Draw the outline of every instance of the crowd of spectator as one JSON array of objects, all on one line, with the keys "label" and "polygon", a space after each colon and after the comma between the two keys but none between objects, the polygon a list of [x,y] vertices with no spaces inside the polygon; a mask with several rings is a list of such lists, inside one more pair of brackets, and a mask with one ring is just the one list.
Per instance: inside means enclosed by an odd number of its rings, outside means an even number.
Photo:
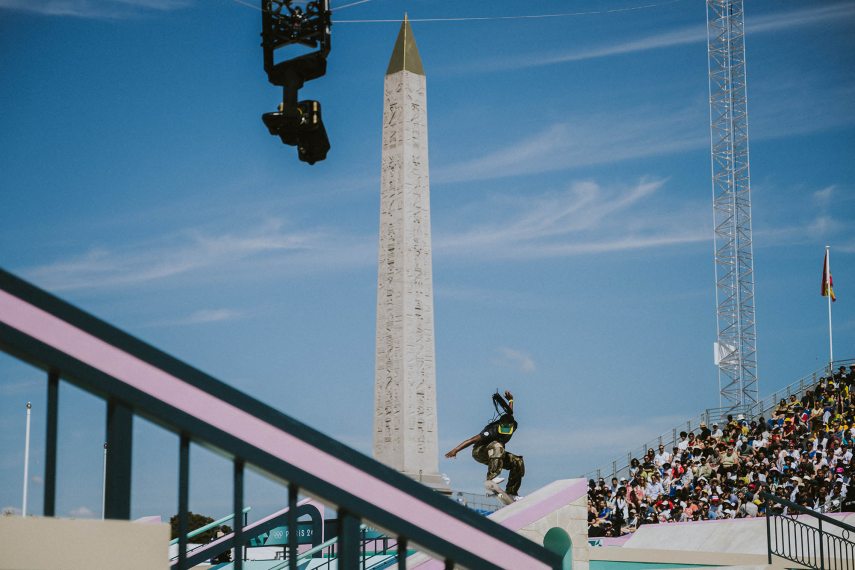
[{"label": "crowd of spectator", "polygon": [[[823,378],[799,398],[795,395],[780,401],[768,418],[752,419],[737,415],[709,426],[701,422],[698,432],[681,432],[679,439],[669,451],[662,445],[647,450],[645,457],[631,459],[627,477],[590,480],[588,492],[589,537],[620,536],[647,524],[765,516],[765,506],[759,494],[764,491],[819,512],[855,511],[855,463],[852,459],[855,448],[855,367],[854,363]],[[852,493],[846,494],[851,481]]]}]

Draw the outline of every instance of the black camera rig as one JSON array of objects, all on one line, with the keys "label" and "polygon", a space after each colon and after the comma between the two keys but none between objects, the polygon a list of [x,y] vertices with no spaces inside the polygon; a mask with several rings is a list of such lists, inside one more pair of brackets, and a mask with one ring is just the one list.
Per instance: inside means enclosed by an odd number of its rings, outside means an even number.
[{"label": "black camera rig", "polygon": [[[326,59],[330,49],[331,12],[329,8],[329,0],[314,0],[305,3],[304,7],[296,6],[294,0],[262,0],[262,44],[264,55],[264,68],[270,83],[283,88],[283,99],[277,111],[266,113],[261,117],[271,135],[279,136],[284,144],[297,146],[299,159],[312,164],[326,158],[330,145],[322,119],[320,102],[312,100],[298,101],[298,91],[307,81],[321,77],[326,73]],[[277,62],[277,51],[288,46],[300,46],[314,50],[292,58]]]}]

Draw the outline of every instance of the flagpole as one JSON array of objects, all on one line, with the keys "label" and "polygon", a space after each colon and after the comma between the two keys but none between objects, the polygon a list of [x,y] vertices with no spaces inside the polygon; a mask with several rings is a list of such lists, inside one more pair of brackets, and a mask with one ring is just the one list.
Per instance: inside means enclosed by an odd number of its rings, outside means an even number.
[{"label": "flagpole", "polygon": [[826,260],[828,277],[826,277],[828,282],[826,283],[828,290],[827,298],[828,306],[829,345],[829,373],[833,372],[833,345],[832,322],[832,297],[831,292],[832,290],[830,280],[831,282],[830,274],[831,276],[830,263],[830,246],[826,245]]},{"label": "flagpole", "polygon": [[104,451],[103,457],[102,472],[102,520],[106,519],[105,518],[106,496],[106,482],[107,462],[108,446],[106,442],[105,442],[103,447]]},{"label": "flagpole", "polygon": [[27,402],[26,407],[26,420],[25,443],[24,468],[23,501],[22,499],[22,517],[27,517],[28,495],[28,469],[30,445],[30,433],[31,407],[31,402]]}]

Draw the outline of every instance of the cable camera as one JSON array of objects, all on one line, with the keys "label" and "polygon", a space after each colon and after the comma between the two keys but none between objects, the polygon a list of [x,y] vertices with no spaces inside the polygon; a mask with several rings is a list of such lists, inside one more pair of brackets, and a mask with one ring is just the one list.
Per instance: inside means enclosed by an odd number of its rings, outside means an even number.
[{"label": "cable camera", "polygon": [[[299,160],[312,164],[325,159],[330,148],[329,140],[323,123],[320,102],[312,100],[298,101],[298,92],[305,82],[323,76],[326,71],[326,59],[330,49],[331,13],[329,9],[329,0],[317,0],[306,3],[304,8],[292,5],[293,0],[262,0],[262,44],[264,55],[264,68],[270,83],[283,88],[283,99],[277,110],[263,115],[262,119],[270,134],[279,137],[284,144],[297,147]],[[296,45],[315,50],[277,63],[276,58],[278,49]]]}]

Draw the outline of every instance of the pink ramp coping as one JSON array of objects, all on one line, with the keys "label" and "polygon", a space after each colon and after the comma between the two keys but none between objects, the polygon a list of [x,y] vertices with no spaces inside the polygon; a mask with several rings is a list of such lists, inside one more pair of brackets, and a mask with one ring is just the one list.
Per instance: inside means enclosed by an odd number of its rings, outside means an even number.
[{"label": "pink ramp coping", "polygon": [[512,530],[518,531],[557,510],[570,504],[574,501],[587,494],[587,481],[583,479],[566,479],[555,481],[536,491],[522,500],[498,510],[487,517]]},{"label": "pink ramp coping", "polygon": [[183,412],[264,452],[408,522],[415,526],[429,530],[434,536],[462,547],[473,554],[500,567],[524,568],[534,570],[550,568],[547,564],[450,514],[413,496],[393,485],[265,421],[238,407],[218,398],[115,346],[5,291],[0,290],[0,322],[175,409]]},{"label": "pink ramp coping", "polygon": [[[504,507],[491,514],[489,518],[511,530],[518,531],[582,497],[587,495],[587,481],[583,479],[567,479],[555,481],[519,501]],[[422,570],[442,570],[444,566],[443,562],[437,560],[421,561],[414,558],[413,567]]]}]

